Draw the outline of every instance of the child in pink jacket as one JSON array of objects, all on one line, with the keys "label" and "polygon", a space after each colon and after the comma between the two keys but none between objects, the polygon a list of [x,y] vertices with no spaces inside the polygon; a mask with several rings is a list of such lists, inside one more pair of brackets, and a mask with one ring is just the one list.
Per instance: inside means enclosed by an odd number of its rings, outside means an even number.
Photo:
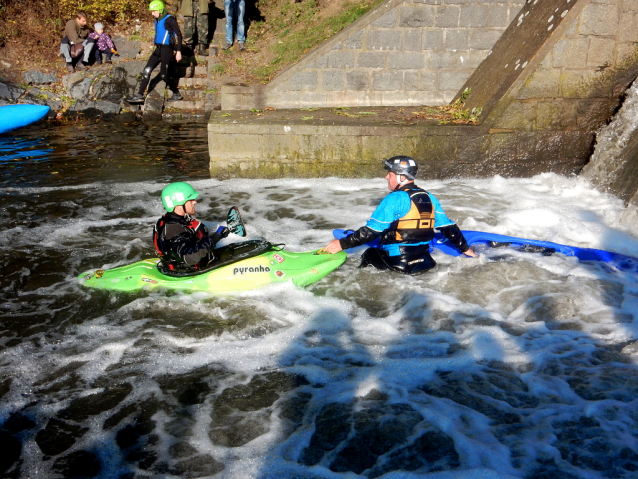
[{"label": "child in pink jacket", "polygon": [[104,33],[104,27],[102,23],[97,23],[94,25],[95,31],[89,34],[89,37],[96,40],[96,45],[95,54],[96,64],[102,64],[102,54],[106,55],[105,63],[111,63],[111,58],[113,54],[117,54],[114,44],[110,36],[106,33]]}]

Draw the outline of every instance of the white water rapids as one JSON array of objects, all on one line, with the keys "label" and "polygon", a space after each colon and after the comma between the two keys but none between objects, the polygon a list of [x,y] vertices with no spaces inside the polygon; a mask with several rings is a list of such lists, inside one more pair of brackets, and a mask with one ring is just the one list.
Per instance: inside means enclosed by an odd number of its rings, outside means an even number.
[{"label": "white water rapids", "polygon": [[[6,469],[16,477],[81,477],[352,478],[632,478],[638,473],[638,274],[558,255],[487,250],[476,259],[435,254],[436,268],[420,278],[357,268],[359,250],[341,268],[304,290],[289,284],[223,297],[162,291],[126,295],[84,289],[74,278],[84,270],[113,267],[152,256],[151,228],[162,212],[158,195],[168,176],[139,182],[93,181],[75,185],[0,187],[6,205],[0,210],[6,225],[0,233],[0,256],[3,265],[0,406],[0,438],[6,449],[20,443],[19,459]],[[448,216],[464,228],[613,251],[638,257],[638,230],[618,226],[624,205],[615,197],[595,191],[584,179],[545,174],[528,179],[416,181],[439,198]],[[197,217],[211,222],[222,221],[229,206],[239,206],[251,239],[264,238],[294,251],[315,249],[330,242],[332,228],[361,227],[387,191],[385,180],[317,179],[190,181],[201,193]]]}]

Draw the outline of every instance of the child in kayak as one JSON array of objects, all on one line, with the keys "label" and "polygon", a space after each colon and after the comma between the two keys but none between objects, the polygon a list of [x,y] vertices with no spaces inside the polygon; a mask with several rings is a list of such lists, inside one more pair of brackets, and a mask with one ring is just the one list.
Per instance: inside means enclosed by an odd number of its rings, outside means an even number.
[{"label": "child in kayak", "polygon": [[167,213],[158,220],[154,228],[153,239],[155,247],[160,257],[163,269],[166,274],[172,274],[196,273],[215,261],[214,249],[217,242],[228,236],[230,231],[228,227],[221,227],[216,231],[210,232],[205,225],[194,218],[196,201],[199,194],[192,186],[184,182],[176,182],[168,185],[162,191],[162,203]]}]

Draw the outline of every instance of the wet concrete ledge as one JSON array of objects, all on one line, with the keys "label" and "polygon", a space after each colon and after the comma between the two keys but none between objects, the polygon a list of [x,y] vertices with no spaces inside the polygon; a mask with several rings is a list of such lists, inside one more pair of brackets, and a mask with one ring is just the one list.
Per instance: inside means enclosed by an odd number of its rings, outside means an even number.
[{"label": "wet concrete ledge", "polygon": [[375,177],[379,175],[379,159],[401,154],[413,156],[420,161],[420,176],[441,179],[457,177],[487,177],[496,174],[511,177],[523,177],[549,171],[564,174],[577,173],[587,161],[594,141],[593,133],[578,131],[531,131],[489,128],[485,126],[439,124],[438,120],[415,119],[412,113],[419,109],[415,107],[368,107],[343,109],[335,108],[315,109],[219,111],[212,112],[208,125],[211,176],[219,178],[240,177]]}]

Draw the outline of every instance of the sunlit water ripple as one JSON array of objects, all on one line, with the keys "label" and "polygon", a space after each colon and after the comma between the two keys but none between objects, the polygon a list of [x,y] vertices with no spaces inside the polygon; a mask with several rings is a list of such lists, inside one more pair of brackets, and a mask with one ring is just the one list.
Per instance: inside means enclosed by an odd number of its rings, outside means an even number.
[{"label": "sunlit water ripple", "polygon": [[[638,275],[574,258],[498,250],[483,251],[478,259],[435,255],[438,266],[428,274],[414,278],[357,268],[360,249],[338,270],[304,290],[286,284],[225,297],[159,291],[125,295],[84,289],[74,278],[84,270],[117,266],[153,256],[150,229],[162,212],[158,194],[167,181],[188,179],[201,193],[197,217],[220,223],[231,204],[240,207],[251,239],[263,238],[297,252],[327,245],[334,227],[361,227],[386,192],[383,179],[208,180],[203,126],[95,126],[72,130],[28,129],[18,137],[0,137],[1,265],[0,443],[9,458],[0,461],[7,477],[75,477],[374,478],[634,478],[638,476]],[[593,190],[583,179],[546,174],[527,179],[418,181],[441,200],[447,212],[461,227],[638,255],[638,231],[619,227],[623,202]]]}]

